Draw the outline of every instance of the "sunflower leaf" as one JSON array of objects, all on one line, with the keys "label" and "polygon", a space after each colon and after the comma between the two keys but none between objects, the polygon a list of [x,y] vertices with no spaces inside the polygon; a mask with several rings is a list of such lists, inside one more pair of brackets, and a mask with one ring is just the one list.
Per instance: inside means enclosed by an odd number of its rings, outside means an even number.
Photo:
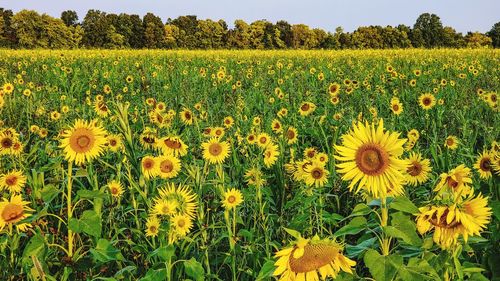
[{"label": "sunflower leaf", "polygon": [[193,258],[189,259],[191,260],[184,261],[184,268],[185,272],[189,277],[193,278],[197,281],[201,281],[204,280],[205,271],[204,270],[203,266],[197,261]]},{"label": "sunflower leaf", "polygon": [[399,196],[394,199],[390,204],[390,208],[407,213],[411,214],[415,214],[419,212],[418,208],[405,196]]}]

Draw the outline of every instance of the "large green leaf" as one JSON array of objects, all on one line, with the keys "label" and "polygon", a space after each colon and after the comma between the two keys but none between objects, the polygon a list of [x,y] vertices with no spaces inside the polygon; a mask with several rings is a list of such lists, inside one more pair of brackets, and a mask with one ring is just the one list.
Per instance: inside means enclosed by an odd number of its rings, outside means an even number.
[{"label": "large green leaf", "polygon": [[334,235],[336,236],[351,235],[356,234],[362,231],[366,228],[366,224],[367,222],[365,218],[363,217],[355,217],[346,225],[337,231]]},{"label": "large green leaf", "polygon": [[28,243],[24,249],[22,256],[22,262],[24,265],[28,264],[32,264],[32,256],[35,256],[41,261],[45,260],[44,253],[45,255],[45,241],[43,236],[37,233],[30,239]]},{"label": "large green leaf", "polygon": [[101,236],[101,220],[95,211],[91,210],[87,210],[83,212],[81,219],[72,218],[69,223],[69,228],[76,233],[84,232],[88,234],[97,238]]},{"label": "large green leaf", "polygon": [[266,280],[271,277],[275,269],[274,261],[272,260],[268,260],[262,267],[257,277],[256,281]]},{"label": "large green leaf", "polygon": [[392,280],[395,276],[398,270],[403,264],[403,257],[398,255],[393,255],[383,256],[373,249],[369,249],[365,254],[364,261],[370,272],[373,278],[377,281],[388,281]]},{"label": "large green leaf", "polygon": [[390,208],[407,213],[413,214],[417,214],[419,211],[416,205],[412,202],[405,196],[399,196],[394,199],[390,204]]},{"label": "large green leaf", "polygon": [[193,258],[189,259],[191,260],[184,261],[184,267],[186,275],[187,275],[197,281],[201,281],[204,280],[205,271],[204,270],[203,266],[197,261]]},{"label": "large green leaf", "polygon": [[104,263],[117,260],[123,260],[123,257],[119,249],[116,249],[108,240],[104,239],[99,239],[96,248],[92,249],[90,249],[90,251],[95,260]]},{"label": "large green leaf", "polygon": [[416,246],[420,246],[423,242],[416,232],[416,227],[414,222],[407,216],[401,212],[396,213],[392,214],[391,225],[384,228],[385,233],[389,236],[402,239],[406,243]]}]

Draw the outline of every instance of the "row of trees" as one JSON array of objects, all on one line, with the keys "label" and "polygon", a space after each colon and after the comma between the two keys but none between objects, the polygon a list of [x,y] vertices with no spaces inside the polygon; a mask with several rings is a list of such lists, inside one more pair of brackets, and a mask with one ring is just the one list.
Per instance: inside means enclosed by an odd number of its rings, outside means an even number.
[{"label": "row of trees", "polygon": [[97,10],[89,10],[80,23],[76,11],[64,11],[59,19],[29,10],[23,10],[15,14],[10,10],[0,9],[0,47],[21,48],[138,48],[151,48],[220,49],[224,48],[241,49],[354,49],[377,48],[375,49],[422,47],[426,48],[445,47],[482,47],[487,46],[500,47],[500,22],[495,24],[488,33],[470,32],[464,36],[450,27],[444,27],[439,17],[434,14],[425,13],[419,16],[413,27],[402,25],[395,27],[370,26],[360,27],[353,32],[344,32],[340,26],[333,33],[303,24],[290,24],[284,20],[274,23],[264,20],[259,20],[249,23],[239,19],[234,22],[234,28],[230,29],[224,20],[213,21],[209,19],[203,20],[191,15],[170,19],[165,23],[157,16],[149,12],[143,17],[136,15],[107,13]]}]

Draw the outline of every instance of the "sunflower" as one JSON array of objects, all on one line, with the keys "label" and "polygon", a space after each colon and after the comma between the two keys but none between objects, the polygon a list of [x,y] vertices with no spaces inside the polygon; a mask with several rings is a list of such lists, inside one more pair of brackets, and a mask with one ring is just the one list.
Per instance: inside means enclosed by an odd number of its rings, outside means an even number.
[{"label": "sunflower", "polygon": [[400,115],[403,111],[403,104],[397,98],[393,98],[390,103],[391,111],[396,115]]},{"label": "sunflower", "polygon": [[178,236],[183,237],[187,235],[190,231],[190,230],[193,226],[193,223],[190,216],[184,215],[179,214],[174,216],[173,216],[170,221],[171,225]]},{"label": "sunflower", "polygon": [[407,139],[399,139],[399,133],[393,132],[384,132],[384,125],[381,118],[377,128],[374,123],[371,124],[358,122],[349,133],[342,136],[343,146],[335,146],[337,154],[334,157],[342,163],[337,164],[338,172],[343,174],[342,179],[351,181],[349,188],[351,191],[357,185],[356,192],[363,188],[370,194],[377,198],[385,197],[389,192],[398,195],[403,193],[403,183],[405,179],[403,172],[407,167],[407,162],[399,157],[403,154],[403,145]]},{"label": "sunflower", "polygon": [[181,163],[179,159],[172,155],[168,155],[161,156],[156,158],[156,162],[158,163],[159,167],[159,176],[164,179],[168,179],[176,177],[181,169]]},{"label": "sunflower", "polygon": [[69,161],[74,161],[78,165],[84,164],[99,156],[104,150],[106,142],[106,131],[94,121],[88,122],[80,119],[75,121],[74,126],[63,133],[60,147],[65,151],[65,158]]},{"label": "sunflower", "polygon": [[248,185],[257,186],[259,187],[264,185],[266,182],[266,180],[262,177],[262,173],[259,168],[254,167],[247,170],[244,175],[245,179],[245,181]]},{"label": "sunflower", "polygon": [[299,238],[292,246],[279,251],[274,256],[278,259],[275,263],[276,268],[273,274],[275,276],[280,276],[279,280],[288,281],[293,281],[320,280],[320,278],[324,280],[329,277],[336,278],[340,271],[342,271],[353,274],[352,267],[356,265],[356,262],[342,255],[343,247],[336,242],[328,239],[321,239],[316,236],[310,239]]},{"label": "sunflower", "polygon": [[307,116],[311,114],[316,109],[316,105],[314,103],[308,102],[304,102],[300,105],[299,112],[301,116]]},{"label": "sunflower", "polygon": [[1,132],[0,133],[0,155],[9,154],[11,153],[11,150],[14,144],[17,140],[17,137],[9,131],[5,131],[5,130]]},{"label": "sunflower", "polygon": [[277,119],[274,119],[272,122],[271,128],[273,132],[278,134],[282,132],[283,130],[281,122]]},{"label": "sunflower", "polygon": [[194,119],[192,111],[186,108],[182,108],[184,109],[180,112],[180,116],[183,123],[187,125],[192,125],[193,123],[193,119]]},{"label": "sunflower", "polygon": [[469,236],[480,235],[480,232],[485,229],[491,218],[491,208],[487,207],[488,201],[480,193],[477,197],[470,196],[462,202],[454,203],[450,206],[427,206],[419,208],[420,213],[417,216],[417,228],[420,233],[423,234],[434,229],[433,240],[444,249],[448,249],[457,243],[459,236],[462,236],[466,243]]},{"label": "sunflower", "polygon": [[94,110],[98,116],[103,117],[107,117],[110,113],[110,111],[105,101],[103,99],[102,101],[96,100],[94,103]]},{"label": "sunflower", "polygon": [[457,137],[452,135],[451,135],[447,137],[444,143],[444,146],[451,150],[454,150],[458,148],[458,144],[459,142]]},{"label": "sunflower", "polygon": [[223,123],[224,127],[229,128],[233,127],[234,121],[233,117],[229,116],[228,116],[224,118]]},{"label": "sunflower", "polygon": [[31,203],[27,201],[23,201],[21,195],[12,195],[9,202],[8,198],[3,198],[3,201],[0,202],[0,232],[6,226],[13,227],[11,226],[15,225],[18,231],[25,232],[31,225],[28,223],[17,223],[23,220],[30,216],[29,212],[34,211],[27,206]]},{"label": "sunflower", "polygon": [[149,216],[146,222],[146,237],[155,237],[158,235],[160,226],[160,222],[156,216]]},{"label": "sunflower", "polygon": [[107,184],[109,191],[112,196],[116,198],[120,198],[122,195],[124,191],[123,192],[123,187],[121,183],[119,181],[113,180]]},{"label": "sunflower", "polygon": [[222,203],[223,207],[227,210],[234,209],[244,201],[242,193],[238,190],[234,188],[233,188],[224,192],[223,196],[224,198]]},{"label": "sunflower", "polygon": [[180,184],[176,186],[172,183],[168,183],[166,187],[159,189],[159,197],[155,200],[161,200],[161,199],[174,202],[177,204],[177,213],[182,215],[186,215],[190,217],[194,217],[195,216],[198,205],[196,201],[196,194],[192,191],[190,187]]},{"label": "sunflower", "polygon": [[489,179],[492,175],[492,158],[493,158],[492,154],[488,151],[484,150],[478,157],[476,162],[474,165],[474,167],[477,171],[478,172],[481,179]]},{"label": "sunflower", "polygon": [[341,87],[340,84],[336,83],[331,83],[328,88],[328,91],[330,95],[334,96],[338,95],[339,92]]},{"label": "sunflower", "polygon": [[330,101],[333,105],[337,105],[340,101],[339,97],[336,95],[330,97]]},{"label": "sunflower", "polygon": [[419,131],[415,129],[411,129],[407,134],[407,138],[411,141],[416,142],[420,137],[420,135]]},{"label": "sunflower", "polygon": [[471,170],[462,164],[453,169],[447,173],[441,174],[439,183],[435,187],[434,191],[438,192],[438,196],[442,197],[443,196],[451,193],[455,197],[464,197],[469,195],[472,191],[470,184],[472,183],[471,174]]},{"label": "sunflower", "polygon": [[436,99],[433,94],[427,93],[426,93],[419,96],[419,104],[424,110],[428,110],[432,108],[436,103]]},{"label": "sunflower", "polygon": [[305,174],[303,175],[303,179],[305,183],[309,186],[322,187],[328,182],[328,179],[329,171],[324,168],[324,164],[318,161],[312,161],[312,164],[307,166],[305,169]]},{"label": "sunflower", "polygon": [[107,143],[108,148],[113,152],[117,152],[123,149],[123,147],[121,135],[115,134],[111,134],[106,137]]},{"label": "sunflower", "polygon": [[5,83],[2,88],[2,91],[7,94],[11,94],[14,90],[14,85],[10,83]]},{"label": "sunflower", "polygon": [[178,204],[177,201],[171,199],[169,200],[161,198],[156,198],[153,207],[153,212],[155,215],[166,216],[171,216],[177,213]]},{"label": "sunflower", "polygon": [[141,161],[141,170],[143,175],[145,179],[153,178],[159,175],[160,174],[160,170],[159,163],[157,163],[156,158],[151,156],[144,156]]},{"label": "sunflower", "polygon": [[162,150],[164,154],[171,154],[177,157],[186,155],[188,150],[188,146],[184,143],[180,137],[176,136],[168,136],[161,138],[159,142],[159,145]]},{"label": "sunflower", "polygon": [[203,158],[211,164],[222,164],[227,157],[229,156],[230,152],[230,146],[228,142],[224,141],[220,141],[216,138],[212,138],[207,142],[202,143],[203,154]]},{"label": "sunflower", "polygon": [[421,154],[412,152],[408,159],[409,165],[406,171],[406,182],[413,186],[424,183],[428,180],[428,176],[432,169],[430,165],[430,159],[422,159]]},{"label": "sunflower", "polygon": [[263,153],[264,159],[264,165],[268,168],[269,168],[275,164],[277,160],[277,157],[280,155],[278,145],[271,143],[265,148],[265,149]]},{"label": "sunflower", "polygon": [[5,189],[6,189],[11,193],[19,193],[26,183],[26,178],[21,171],[14,170],[6,174],[0,176],[0,190]]},{"label": "sunflower", "polygon": [[256,141],[257,139],[257,145],[263,148],[267,147],[271,142],[272,140],[270,136],[266,133],[261,133],[257,136]]},{"label": "sunflower", "polygon": [[142,133],[139,138],[141,144],[144,148],[149,149],[153,148],[156,144],[157,146],[157,139],[158,141],[156,130],[149,127],[146,127]]},{"label": "sunflower", "polygon": [[298,133],[296,128],[294,127],[289,127],[287,130],[286,134],[287,144],[291,145],[292,144],[296,143],[298,139]]},{"label": "sunflower", "polygon": [[305,158],[310,160],[316,157],[316,156],[318,152],[315,147],[309,147],[305,149],[303,154]]}]

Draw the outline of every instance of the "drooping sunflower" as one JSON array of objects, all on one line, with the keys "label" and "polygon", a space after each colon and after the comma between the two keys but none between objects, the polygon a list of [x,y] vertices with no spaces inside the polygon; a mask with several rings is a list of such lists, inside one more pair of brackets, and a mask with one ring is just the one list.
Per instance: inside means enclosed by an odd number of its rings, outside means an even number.
[{"label": "drooping sunflower", "polygon": [[225,141],[221,141],[217,138],[213,138],[206,142],[202,143],[203,154],[203,158],[211,164],[222,164],[227,157],[229,156],[230,152],[230,144]]},{"label": "drooping sunflower", "polygon": [[406,171],[406,177],[407,183],[413,186],[416,186],[420,184],[424,183],[428,180],[428,176],[432,169],[430,165],[430,159],[423,159],[420,153],[411,152],[408,159],[409,165]]},{"label": "drooping sunflower", "polygon": [[6,226],[11,227],[15,225],[18,231],[24,232],[32,225],[28,223],[17,223],[23,220],[30,216],[33,210],[27,206],[31,203],[27,201],[23,201],[21,195],[12,195],[10,199],[4,198],[0,203],[0,232]]},{"label": "drooping sunflower", "polygon": [[139,138],[141,144],[144,148],[149,149],[153,148],[156,144],[157,146],[157,141],[158,139],[156,130],[152,128],[148,127],[146,127],[142,133]]},{"label": "drooping sunflower", "polygon": [[278,145],[271,143],[270,143],[265,149],[263,153],[264,161],[264,165],[268,168],[269,168],[275,164],[277,160],[277,159],[280,154],[279,150]]},{"label": "drooping sunflower", "polygon": [[124,192],[122,184],[118,181],[116,180],[112,180],[107,184],[110,194],[115,198],[120,198]]},{"label": "drooping sunflower", "polygon": [[419,104],[422,109],[427,110],[428,110],[435,106],[436,102],[436,100],[435,96],[429,93],[426,93],[419,96]]},{"label": "drooping sunflower", "polygon": [[96,100],[94,103],[94,110],[98,116],[102,117],[106,117],[110,114],[110,110],[105,101],[104,100],[98,101],[100,100]]},{"label": "drooping sunflower", "polygon": [[155,237],[158,235],[160,227],[160,222],[156,216],[149,216],[146,222],[146,237]]},{"label": "drooping sunflower", "polygon": [[177,213],[182,215],[186,215],[190,217],[194,217],[196,213],[198,205],[197,200],[196,202],[197,197],[195,193],[191,189],[189,186],[180,184],[177,186],[172,183],[168,183],[166,187],[160,188],[159,193],[157,200],[164,199],[162,200],[172,201],[177,204]]},{"label": "drooping sunflower", "polygon": [[244,200],[243,198],[243,194],[238,190],[234,188],[233,188],[224,192],[223,196],[224,198],[222,203],[223,207],[227,210],[233,209],[240,205]]},{"label": "drooping sunflower", "polygon": [[475,198],[471,195],[466,200],[451,204],[450,206],[426,206],[419,209],[420,213],[417,216],[417,228],[420,233],[423,234],[434,229],[433,240],[445,250],[456,244],[460,235],[467,242],[469,236],[480,235],[480,232],[485,229],[491,218],[491,208],[487,207],[488,204],[487,199],[480,194]]},{"label": "drooping sunflower", "polygon": [[283,130],[281,122],[278,119],[274,119],[272,122],[271,128],[273,132],[274,132],[278,134],[282,132]]},{"label": "drooping sunflower", "polygon": [[324,164],[318,161],[312,161],[312,164],[307,166],[305,169],[305,174],[304,172],[303,178],[304,182],[309,186],[322,187],[328,182],[328,179],[329,171],[325,169]]},{"label": "drooping sunflower", "polygon": [[329,277],[336,278],[340,271],[343,271],[352,274],[352,267],[356,265],[356,262],[344,256],[342,252],[344,247],[336,242],[328,239],[321,239],[316,236],[311,239],[300,238],[292,246],[279,251],[274,256],[278,259],[275,263],[276,268],[273,274],[275,276],[280,276],[278,280],[289,281],[299,281],[320,280],[320,278],[324,280]]},{"label": "drooping sunflower", "polygon": [[448,195],[452,195],[452,197],[465,197],[472,193],[470,185],[472,183],[471,172],[470,168],[466,167],[462,164],[447,173],[443,173],[440,175],[440,179],[439,183],[435,187],[434,191],[438,192],[438,197],[445,197]]},{"label": "drooping sunflower", "polygon": [[489,151],[485,150],[478,156],[478,157],[475,164],[474,163],[474,167],[477,171],[478,172],[481,179],[489,179],[492,175],[492,161],[493,157]]},{"label": "drooping sunflower", "polygon": [[451,150],[454,150],[458,148],[458,146],[459,142],[457,137],[452,135],[451,135],[447,137],[444,143],[444,146]]},{"label": "drooping sunflower", "polygon": [[361,189],[365,189],[368,193],[377,198],[385,197],[390,192],[395,195],[403,194],[403,185],[405,178],[403,174],[407,167],[407,162],[400,158],[403,152],[403,145],[407,139],[399,139],[399,133],[395,132],[384,132],[384,125],[381,118],[377,128],[374,123],[370,125],[367,123],[358,122],[349,133],[342,136],[342,146],[335,145],[336,153],[335,158],[342,163],[337,164],[338,172],[343,174],[342,179],[351,181],[349,188],[351,191],[357,184],[356,193]]},{"label": "drooping sunflower", "polygon": [[155,157],[149,156],[144,156],[141,161],[141,170],[143,175],[145,179],[153,178],[159,175],[160,171],[160,168],[158,163],[157,162]]},{"label": "drooping sunflower", "polygon": [[22,172],[17,170],[12,171],[0,176],[0,190],[5,189],[6,189],[11,193],[17,193],[21,192],[22,189],[26,183],[26,178]]},{"label": "drooping sunflower", "polygon": [[88,122],[80,119],[76,120],[72,128],[65,130],[62,136],[60,147],[64,149],[65,157],[68,161],[74,161],[76,165],[84,164],[92,160],[101,155],[104,150],[106,142],[106,131],[94,121]]},{"label": "drooping sunflower", "polygon": [[159,144],[160,147],[164,153],[165,154],[171,154],[177,157],[183,156],[187,154],[188,150],[188,146],[184,143],[180,137],[176,136],[167,136],[160,139]]},{"label": "drooping sunflower", "polygon": [[176,177],[181,169],[181,163],[179,159],[172,155],[166,155],[158,157],[157,156],[156,162],[158,163],[159,167],[159,176],[164,179],[168,179]]}]

